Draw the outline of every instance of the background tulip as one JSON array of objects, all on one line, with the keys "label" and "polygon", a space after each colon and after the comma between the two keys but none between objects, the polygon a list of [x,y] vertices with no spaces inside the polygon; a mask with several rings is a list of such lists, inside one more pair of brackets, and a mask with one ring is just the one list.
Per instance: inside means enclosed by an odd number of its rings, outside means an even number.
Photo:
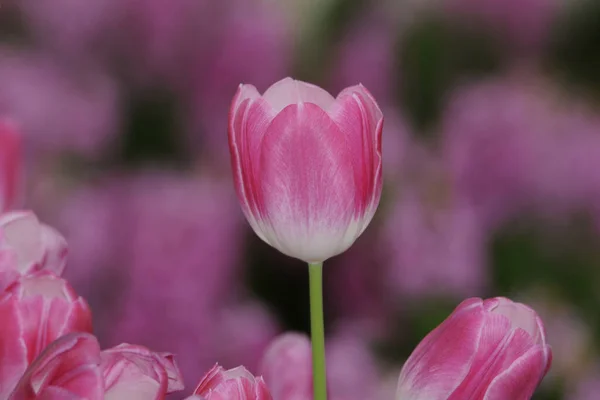
[{"label": "background tulip", "polygon": [[528,400],[550,367],[551,361],[551,350],[546,341],[545,330],[539,317],[531,308],[504,298],[496,298],[485,300],[475,298],[466,300],[459,305],[450,317],[428,335],[418,346],[407,361],[401,372],[396,400],[506,400]]},{"label": "background tulip", "polygon": [[0,211],[5,210],[14,205],[20,184],[21,156],[21,140],[15,126],[9,121],[0,119]]},{"label": "background tulip", "polygon": [[350,87],[342,91],[336,99],[324,90],[314,85],[287,78],[274,84],[261,96],[253,85],[241,85],[232,103],[229,124],[229,137],[232,165],[237,192],[245,215],[259,237],[285,254],[312,263],[321,262],[346,250],[365,229],[373,217],[380,198],[382,185],[381,133],[383,125],[383,116],[374,99],[362,85]]}]

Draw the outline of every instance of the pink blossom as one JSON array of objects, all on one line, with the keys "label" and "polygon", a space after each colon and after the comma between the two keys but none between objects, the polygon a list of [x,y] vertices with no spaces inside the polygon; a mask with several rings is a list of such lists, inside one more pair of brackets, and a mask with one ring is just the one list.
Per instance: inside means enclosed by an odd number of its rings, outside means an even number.
[{"label": "pink blossom", "polygon": [[8,399],[13,400],[55,399],[94,400],[104,400],[103,381],[101,371],[99,367],[100,361],[100,347],[95,337],[86,333],[73,333],[61,337],[50,345],[44,351],[27,370]]},{"label": "pink blossom", "polygon": [[477,399],[502,400],[507,399],[524,400],[529,399],[550,367],[552,355],[542,322],[535,312],[527,306],[502,298],[484,300],[473,298],[461,303],[450,317],[423,339],[408,359],[401,372],[398,385],[397,398],[404,400],[448,400]]},{"label": "pink blossom", "polygon": [[[247,370],[243,367],[238,367],[229,370],[225,370],[217,364],[203,377],[193,394],[198,395],[207,400],[273,400],[264,381],[261,377],[256,378]],[[193,396],[189,399],[197,398]]]},{"label": "pink blossom", "polygon": [[252,227],[259,237],[285,254],[309,262],[321,262],[346,250],[367,227],[377,209],[382,185],[381,152],[381,132],[383,125],[383,116],[375,101],[365,88],[360,85],[348,88],[341,92],[336,99],[324,90],[316,86],[286,78],[273,85],[261,96],[253,85],[241,85],[231,105],[229,136],[232,166],[238,195],[243,211]]},{"label": "pink blossom", "polygon": [[113,348],[102,351],[100,364],[104,381],[105,399],[142,400],[153,399],[160,400],[165,398],[166,394],[184,389],[180,373],[172,355],[167,353],[161,354],[152,352],[145,347],[127,344],[122,344]]},{"label": "pink blossom", "polygon": [[59,275],[63,272],[66,263],[67,245],[63,237],[51,227],[40,223],[36,216],[31,211],[14,211],[0,215],[0,291],[17,278],[42,269],[47,270]]},{"label": "pink blossom", "polygon": [[75,293],[65,280],[57,277],[48,271],[39,271],[22,278],[7,288],[0,296],[0,324],[3,328],[0,332],[0,377],[0,397],[5,396],[9,393],[29,365],[52,341],[70,332],[91,332],[91,313],[85,301]]}]

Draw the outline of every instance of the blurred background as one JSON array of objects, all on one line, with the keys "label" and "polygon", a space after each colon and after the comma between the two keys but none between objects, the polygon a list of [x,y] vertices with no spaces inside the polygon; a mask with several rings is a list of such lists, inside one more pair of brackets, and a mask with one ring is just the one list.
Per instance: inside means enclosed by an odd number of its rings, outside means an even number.
[{"label": "blurred background", "polygon": [[130,341],[177,354],[189,391],[216,361],[229,368],[243,363],[257,374],[263,349],[275,335],[286,330],[309,331],[308,282],[305,265],[280,254],[253,235],[239,208],[232,185],[226,132],[229,103],[240,82],[252,83],[261,91],[285,76],[317,83],[333,93],[360,81],[374,94],[384,111],[384,195],[374,222],[348,252],[326,263],[325,272],[329,378],[333,400],[392,399],[399,369],[416,344],[467,296],[506,296],[531,304],[544,319],[554,354],[554,366],[534,399],[600,399],[600,3],[596,0],[88,0],[3,0],[0,6],[0,114],[18,122],[25,140],[26,180],[22,204],[65,234],[71,248],[67,277],[93,307],[96,331],[104,347]]}]

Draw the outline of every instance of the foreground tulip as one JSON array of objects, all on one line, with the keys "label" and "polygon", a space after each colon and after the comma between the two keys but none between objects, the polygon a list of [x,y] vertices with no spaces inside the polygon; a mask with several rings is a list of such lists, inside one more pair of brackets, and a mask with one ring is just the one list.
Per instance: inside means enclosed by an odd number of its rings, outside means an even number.
[{"label": "foreground tulip", "polygon": [[8,400],[61,399],[84,400],[104,400],[103,382],[100,366],[100,349],[97,339],[90,334],[82,333],[73,333],[64,336],[52,343],[35,361],[23,376]]},{"label": "foreground tulip", "polygon": [[229,124],[229,137],[232,165],[237,191],[243,211],[252,227],[259,237],[285,254],[310,263],[321,262],[346,250],[366,228],[374,214],[380,198],[382,183],[381,136],[383,117],[375,101],[361,84],[346,89],[336,98],[317,86],[287,78],[271,86],[261,97],[253,85],[241,85],[232,103]]},{"label": "foreground tulip", "polygon": [[504,298],[496,298],[485,300],[475,298],[463,301],[449,317],[417,346],[401,371],[396,400],[529,400],[550,366],[552,357],[550,348],[546,341],[545,330],[539,317],[531,308]]},{"label": "foreground tulip", "polygon": [[183,389],[182,377],[171,354],[161,354],[152,352],[145,347],[127,344],[123,344],[114,348],[106,350],[101,353],[101,366],[103,373],[104,381],[105,399],[142,400],[162,400],[169,393]]},{"label": "foreground tulip", "polygon": [[383,115],[370,93],[360,84],[343,90],[336,99],[324,90],[314,85],[287,78],[274,84],[261,96],[254,86],[241,84],[232,102],[229,118],[229,141],[233,174],[237,193],[247,220],[260,238],[283,253],[307,262],[309,266],[314,400],[326,400],[326,391],[322,297],[322,262],[348,249],[366,228],[373,217],[381,197],[382,181],[381,135],[383,127]]},{"label": "foreground tulip", "polygon": [[4,398],[13,388],[27,368],[40,353],[54,340],[66,334],[73,332],[91,332],[91,313],[87,304],[82,298],[77,296],[67,282],[47,271],[40,271],[21,279],[10,286],[6,290],[0,297],[0,399]]},{"label": "foreground tulip", "polygon": [[63,237],[52,228],[39,222],[35,214],[29,211],[14,211],[0,215],[0,291],[20,277],[39,270],[48,270],[57,275],[61,275],[66,265],[67,245]]},{"label": "foreground tulip", "polygon": [[0,120],[0,211],[4,211],[14,205],[17,196],[20,183],[21,157],[21,142],[20,135],[17,131],[15,126],[10,122],[6,120]]},{"label": "foreground tulip", "polygon": [[264,381],[261,377],[255,377],[247,370],[241,366],[228,370],[224,370],[220,365],[215,365],[202,379],[194,392],[194,395],[188,398],[188,400],[196,399],[211,400],[272,400],[272,397]]}]

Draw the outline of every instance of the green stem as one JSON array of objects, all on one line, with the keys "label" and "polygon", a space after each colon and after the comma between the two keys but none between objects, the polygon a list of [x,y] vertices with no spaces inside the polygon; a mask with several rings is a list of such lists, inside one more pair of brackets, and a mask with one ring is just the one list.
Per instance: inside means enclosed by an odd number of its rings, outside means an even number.
[{"label": "green stem", "polygon": [[324,324],[323,307],[322,270],[323,263],[310,263],[309,268],[310,305],[311,327],[312,357],[313,367],[313,386],[314,400],[327,400],[326,375],[325,352]]}]

